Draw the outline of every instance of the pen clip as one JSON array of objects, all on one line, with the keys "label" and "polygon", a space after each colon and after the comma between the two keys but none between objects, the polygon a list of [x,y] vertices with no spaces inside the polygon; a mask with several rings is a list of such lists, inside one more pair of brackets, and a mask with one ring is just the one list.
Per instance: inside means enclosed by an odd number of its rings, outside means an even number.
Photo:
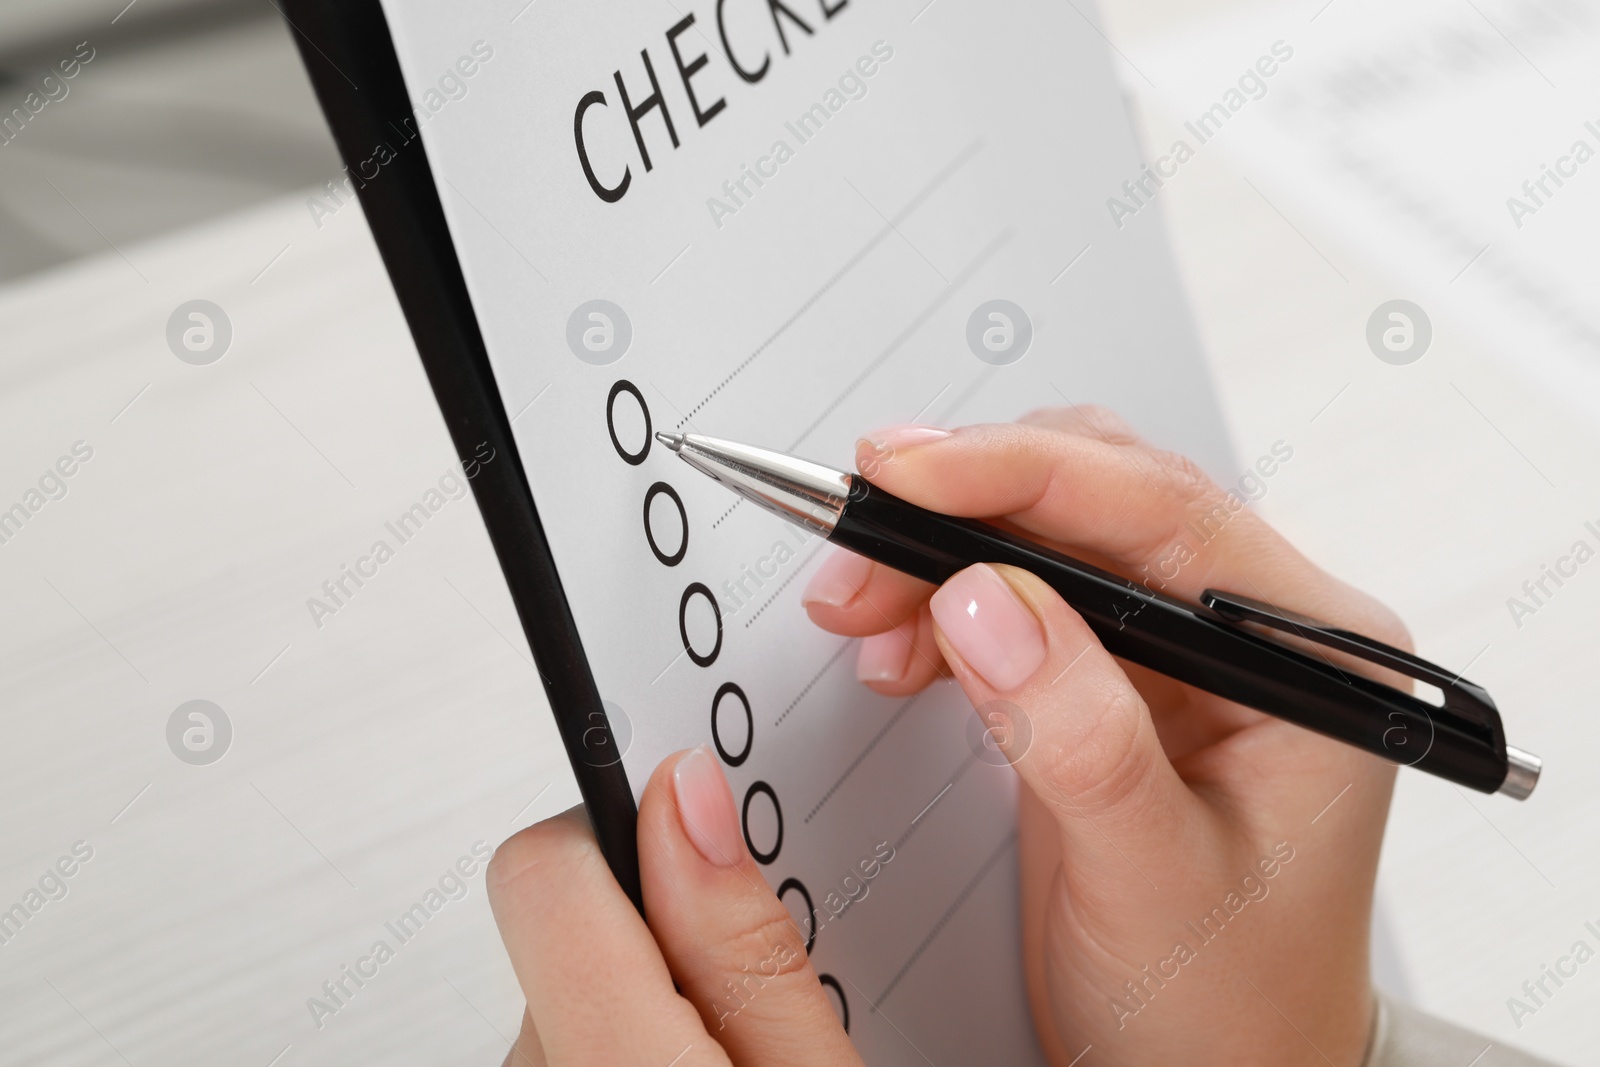
[{"label": "pen clip", "polygon": [[1438,688],[1442,696],[1443,705],[1436,710],[1459,719],[1461,726],[1479,734],[1497,748],[1504,745],[1503,728],[1497,706],[1485,689],[1421,658],[1368,637],[1247,597],[1207,588],[1200,597],[1200,603],[1229,624],[1254,623],[1298,636],[1315,644],[1330,647]]}]

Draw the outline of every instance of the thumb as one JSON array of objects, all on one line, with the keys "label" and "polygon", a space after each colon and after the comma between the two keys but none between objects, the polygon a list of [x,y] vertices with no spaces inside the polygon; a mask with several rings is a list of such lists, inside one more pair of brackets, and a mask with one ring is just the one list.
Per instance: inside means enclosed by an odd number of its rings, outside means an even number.
[{"label": "thumb", "polygon": [[747,847],[732,795],[716,757],[704,745],[663,761],[646,788],[639,810],[638,837],[644,902],[649,924],[680,990],[699,1011],[706,1028],[739,1067],[861,1064],[808,960],[808,932],[801,930],[765,881]]},{"label": "thumb", "polygon": [[953,576],[931,598],[930,607],[941,652],[993,737],[1022,780],[1052,815],[1062,836],[1068,876],[1087,890],[1125,899],[1126,888],[1147,882],[1160,889],[1164,875],[1179,878],[1205,828],[1201,805],[1173,768],[1161,746],[1146,703],[1111,654],[1104,649],[1082,618],[1037,577],[1018,568],[977,564]]}]

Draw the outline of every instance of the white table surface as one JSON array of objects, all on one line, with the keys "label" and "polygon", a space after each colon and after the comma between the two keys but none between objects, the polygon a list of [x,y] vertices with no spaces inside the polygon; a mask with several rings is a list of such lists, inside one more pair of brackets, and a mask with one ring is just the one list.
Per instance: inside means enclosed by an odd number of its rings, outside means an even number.
[{"label": "white table surface", "polygon": [[[450,904],[335,1017],[316,1030],[305,1001],[359,956],[478,839],[493,847],[517,827],[576,803],[576,791],[471,497],[449,504],[334,616],[316,628],[305,603],[446,472],[453,454],[362,217],[353,207],[316,230],[300,196],[156,243],[126,247],[13,287],[0,296],[5,335],[0,486],[15,496],[79,438],[95,448],[63,499],[49,503],[0,552],[0,651],[9,740],[0,751],[0,897],[7,907],[78,839],[95,855],[0,953],[0,1063],[267,1063],[292,1044],[282,1063],[489,1063],[503,1054],[522,1006],[475,875],[468,898]],[[178,303],[203,295],[230,315],[235,338],[222,361],[201,368],[178,361],[166,347],[165,318]],[[231,750],[212,766],[186,766],[166,748],[165,721],[179,704],[200,697],[219,704],[235,726]]]}]

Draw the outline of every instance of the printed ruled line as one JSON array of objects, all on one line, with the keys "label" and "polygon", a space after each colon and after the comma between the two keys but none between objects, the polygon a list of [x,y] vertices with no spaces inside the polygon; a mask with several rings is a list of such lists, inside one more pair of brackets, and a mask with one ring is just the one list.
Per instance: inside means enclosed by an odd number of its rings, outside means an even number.
[{"label": "printed ruled line", "polygon": [[807,683],[774,722],[774,726],[780,725],[801,702],[818,681],[829,671],[845,652],[855,644],[854,639],[847,639],[839,648]]},{"label": "printed ruled line", "polygon": [[1011,238],[1013,231],[1008,228],[990,242],[955,278],[948,282],[935,299],[924,308],[844,389],[791,444],[788,450],[793,451],[849,398],[860,385],[919,331],[936,312]]},{"label": "printed ruled line", "polygon": [[846,275],[873,249],[895,231],[894,226],[902,222],[961,167],[980,151],[984,143],[981,137],[968,145],[921,189],[912,198],[899,212],[858,251],[793,314],[770,335],[703,399],[692,408],[676,425],[681,430],[700,411]]},{"label": "printed ruled line", "polygon": [[762,604],[745,624],[745,628],[749,628],[764,611],[779,598],[787,586],[805,570],[821,551],[824,545],[818,545],[807,557],[780,585],[768,600]]},{"label": "printed ruled line", "polygon": [[933,421],[938,425],[948,425],[953,421],[955,414],[967,404],[987,385],[996,378],[999,372],[999,367],[989,366],[979,372],[968,386],[950,402],[949,406],[942,411]]},{"label": "printed ruled line", "polygon": [[680,431],[698,413],[831,289],[875,247],[894,231],[886,226],[866,244],[794,313],[771,334],[703,399],[692,408],[676,425]]},{"label": "printed ruled line", "polygon": [[1017,835],[1013,830],[993,852],[959,894],[905,963],[894,976],[877,999],[877,1004],[873,1010],[875,1014],[907,973],[933,942],[990,871],[1008,850],[1016,843]]},{"label": "printed ruled line", "polygon": [[920,826],[923,819],[939,800],[943,798],[950,789],[961,780],[970,768],[979,761],[976,753],[970,753],[956,770],[943,788],[916,817],[911,824],[893,845],[897,850],[903,847],[916,832]]},{"label": "printed ruled line", "polygon": [[821,809],[843,785],[888,733],[902,718],[923,694],[919,692],[903,702],[828,790],[823,795],[802,821],[809,824]]}]

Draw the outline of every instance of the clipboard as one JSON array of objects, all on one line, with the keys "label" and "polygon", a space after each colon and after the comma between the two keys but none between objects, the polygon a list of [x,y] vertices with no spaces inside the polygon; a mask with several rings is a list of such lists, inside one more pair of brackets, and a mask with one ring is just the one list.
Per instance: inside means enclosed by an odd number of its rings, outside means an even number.
[{"label": "clipboard", "polygon": [[[1140,177],[1131,128],[1103,41],[1082,13],[1062,14],[1059,10],[1034,10],[1069,46],[1069,59],[1084,63],[1040,77],[1045,92],[1088,87],[1073,116],[1088,150],[1075,158],[1061,150],[1062,132],[1013,124],[931,147],[910,142],[910,132],[881,120],[910,95],[930,89],[928,56],[857,31],[885,15],[857,0],[814,0],[802,19],[789,3],[751,0],[745,13],[772,11],[765,65],[745,40],[731,46],[721,16],[739,3],[702,3],[698,31],[689,16],[669,9],[640,17],[661,22],[620,28],[614,82],[608,52],[595,84],[574,85],[571,99],[561,99],[560,129],[549,119],[541,129],[565,170],[541,175],[564,186],[586,211],[636,206],[644,198],[671,196],[700,210],[693,184],[706,176],[679,164],[689,156],[679,148],[742,128],[747,140],[768,131],[777,141],[764,140],[742,158],[720,143],[722,173],[731,175],[706,201],[698,222],[709,262],[722,254],[720,282],[744,268],[730,255],[735,227],[782,220],[784,205],[812,194],[833,150],[820,144],[848,145],[857,150],[905,132],[895,150],[923,149],[918,176],[886,211],[849,179],[828,193],[873,235],[847,237],[855,251],[835,250],[837,263],[807,262],[805,273],[788,260],[773,260],[758,289],[804,278],[786,297],[797,310],[768,308],[743,323],[739,350],[720,353],[728,363],[694,380],[695,395],[679,405],[661,391],[661,384],[611,366],[587,367],[590,374],[573,394],[593,422],[602,408],[604,428],[588,430],[588,446],[609,454],[612,474],[643,491],[644,531],[640,532],[638,495],[605,514],[619,528],[628,523],[639,560],[672,578],[670,603],[653,604],[697,696],[711,705],[709,738],[701,704],[691,729],[683,722],[654,737],[657,757],[686,743],[714,740],[737,796],[744,791],[743,830],[774,891],[806,927],[807,948],[848,1032],[870,1063],[922,1062],[903,1028],[965,1061],[1043,1062],[1028,1019],[1015,931],[1014,786],[1009,767],[986,758],[985,733],[963,698],[951,689],[892,702],[876,696],[872,720],[842,723],[816,705],[867,691],[840,678],[851,643],[819,645],[816,631],[784,631],[773,619],[796,598],[804,570],[824,546],[788,545],[779,564],[753,555],[725,582],[690,572],[705,565],[708,544],[748,517],[735,514],[719,488],[677,468],[677,490],[649,450],[647,390],[678,417],[660,428],[694,427],[694,418],[746,425],[720,433],[805,454],[846,416],[878,418],[852,391],[935,322],[940,327],[939,355],[917,365],[916,372],[944,376],[959,361],[960,383],[927,381],[930,422],[985,414],[1014,419],[1025,394],[1029,404],[1108,402],[1156,424],[1153,437],[1196,456],[1214,473],[1230,479],[1229,445],[1212,398],[1152,199],[1142,200],[1136,218],[1109,212],[1099,202],[1118,197],[1124,174]],[[500,240],[530,268],[533,263],[457,184],[431,163],[412,109],[419,81],[406,79],[407,62],[437,43],[419,27],[422,4],[391,0],[391,13],[413,19],[410,39],[397,36],[380,0],[318,5],[315,0],[287,0],[284,9],[356,189],[456,447],[462,457],[486,445],[508,461],[484,464],[474,490],[606,860],[636,906],[641,906],[635,845],[636,795],[646,772],[636,726],[633,749],[618,738],[627,721],[609,713],[605,687],[633,669],[641,630],[597,607],[595,576],[570,568],[585,558],[574,539],[576,519],[560,510],[540,512],[535,479],[569,491],[547,461],[529,475],[517,438],[533,432],[510,416],[496,367],[504,370],[507,342],[524,325],[506,308],[475,305],[471,293],[485,285],[486,246],[513,263]],[[785,378],[773,342],[820,301],[855,328],[879,334],[860,364],[843,368],[843,391],[819,379]],[[1010,150],[1032,133],[1070,166],[1071,209],[1050,202],[1039,233],[1026,232],[1002,218],[1013,204],[983,203],[988,181],[1012,166]],[[825,850],[829,833],[837,844],[861,809],[849,808],[851,792],[892,798],[897,827],[885,833],[894,850],[905,851],[861,897],[837,902],[851,844]],[[853,282],[869,288],[873,280],[850,275],[863,262],[882,272],[889,253],[900,257],[887,265],[926,273],[875,316],[847,306]],[[711,78],[695,81],[707,91],[699,103],[689,82],[703,76],[696,53],[726,55],[723,97],[775,75],[761,87],[760,129],[737,126],[758,110],[744,102],[712,105]],[[741,687],[720,672],[754,633],[766,642],[774,673],[790,687],[781,695],[756,691],[764,679],[749,669]],[[546,308],[534,341],[565,373],[587,362],[573,335],[582,304],[568,321],[565,353],[558,320],[568,308]],[[1029,295],[964,290],[971,281],[989,287],[984,279],[1001,250],[1030,271]],[[893,749],[903,768],[905,760],[943,761],[942,776],[918,788],[881,766]],[[828,39],[830,76],[839,80],[823,91],[790,75],[818,78],[821,67],[803,67],[801,45]],[[926,252],[902,230],[927,203],[946,212]],[[645,421],[642,443],[623,445],[611,417],[616,407],[637,404]],[[795,804],[793,775],[784,783],[783,771],[805,763],[807,753],[826,751],[826,766]],[[1070,366],[1060,357],[1069,393],[1043,374],[1046,346],[1076,346],[1081,358]],[[682,521],[683,542],[663,547],[652,533],[652,501]],[[530,22],[546,13],[557,29],[602,9],[589,5],[532,8]],[[805,222],[805,241],[820,244],[851,229],[836,218]],[[987,73],[1004,75],[1011,90],[1023,85],[1028,72],[1004,67],[991,43]],[[719,713],[748,725],[743,741],[725,745],[718,731]],[[799,436],[792,442],[756,437],[789,415]],[[984,8],[947,8],[929,16],[959,20],[985,17]],[[860,70],[861,97],[845,97],[839,71]],[[552,67],[569,67],[573,57],[537,38]],[[855,176],[875,192],[894,183],[882,171]],[[1050,198],[1048,176],[1027,175],[1028,192]],[[743,388],[753,410],[730,410],[727,395]],[[764,770],[745,762],[759,730]],[[847,957],[854,970],[818,963],[819,953]],[[645,10],[628,0],[612,0],[603,13]],[[893,944],[864,963],[865,947],[873,938]],[[658,695],[650,711],[689,715]],[[875,59],[882,63],[871,94],[862,81]],[[1036,320],[1009,298],[1011,294],[1043,311]],[[594,131],[606,128],[613,136],[609,158]],[[679,125],[673,128],[663,101],[670,90]],[[910,11],[896,34],[920,32]],[[689,249],[644,281],[653,286]],[[634,591],[621,581],[604,591],[631,598]],[[980,207],[970,218],[950,216],[961,204]],[[547,190],[524,173],[514,176],[519,186]],[[699,638],[692,635],[688,612],[701,611]],[[840,727],[839,736],[818,740],[820,726]],[[952,292],[978,305],[946,306]],[[938,825],[954,811],[963,825]],[[974,919],[972,909],[987,904],[990,912]],[[810,861],[838,866],[789,868]],[[791,148],[787,159],[775,150],[779,142]],[[557,567],[558,554],[569,562],[565,572]]]},{"label": "clipboard", "polygon": [[[484,445],[508,462],[483,464],[470,483],[532,652],[602,854],[630,899],[643,912],[636,843],[636,804],[546,536],[498,390],[426,154],[419,142],[412,108],[380,0],[282,0],[284,13],[367,219],[458,455],[471,458]],[[383,165],[382,181],[359,181],[375,146],[401,139],[406,147]]]}]

